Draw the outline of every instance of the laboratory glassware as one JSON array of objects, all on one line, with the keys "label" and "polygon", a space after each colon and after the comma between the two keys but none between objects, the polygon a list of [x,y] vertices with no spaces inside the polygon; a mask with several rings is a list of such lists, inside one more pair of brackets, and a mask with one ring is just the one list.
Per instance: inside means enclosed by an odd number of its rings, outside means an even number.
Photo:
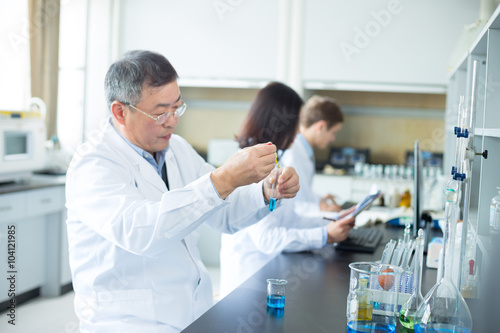
[{"label": "laboratory glassware", "polygon": [[372,262],[357,262],[349,264],[351,272],[350,277],[349,293],[347,299],[346,315],[347,317],[347,333],[369,332],[373,333],[378,332],[395,332],[398,307],[398,302],[400,278],[403,271],[400,267]]},{"label": "laboratory glassware", "polygon": [[490,218],[489,222],[490,226],[490,233],[495,234],[500,233],[500,187],[496,187],[499,193],[498,195],[492,198],[490,206]]},{"label": "laboratory glassware", "polygon": [[412,282],[412,293],[406,302],[402,305],[399,316],[400,323],[406,328],[410,329],[414,329],[414,324],[415,314],[419,306],[423,301],[423,297],[421,291],[421,283],[423,262],[424,240],[423,230],[419,229],[417,238],[416,243],[416,247],[414,256],[412,262],[413,269]]},{"label": "laboratory glassware", "polygon": [[380,263],[383,264],[389,264],[395,247],[396,245],[396,241],[393,239],[391,239],[386,245],[381,258]]},{"label": "laboratory glassware", "polygon": [[267,279],[267,306],[273,308],[284,308],[285,304],[286,288],[287,280],[281,279]]},{"label": "laboratory glassware", "polygon": [[418,308],[415,317],[414,331],[418,333],[439,332],[470,333],[472,330],[472,320],[470,312],[464,299],[452,280],[453,246],[454,248],[457,219],[456,215],[457,209],[457,190],[450,188],[444,191],[446,196],[445,214],[446,225],[443,238],[442,258],[440,262],[440,266],[443,276],[440,280],[428,293]]},{"label": "laboratory glassware", "polygon": [[271,193],[270,198],[269,209],[271,212],[275,210],[278,192],[277,189],[277,185],[281,171],[280,166],[277,159],[277,155],[275,152],[275,164],[276,164],[274,169],[272,172],[274,180],[272,184],[271,185]]},{"label": "laboratory glassware", "polygon": [[477,289],[476,282],[474,278],[474,260],[472,259],[470,260],[469,261],[469,273],[466,280],[465,284],[462,289],[462,296],[465,298],[476,298],[477,296]]}]

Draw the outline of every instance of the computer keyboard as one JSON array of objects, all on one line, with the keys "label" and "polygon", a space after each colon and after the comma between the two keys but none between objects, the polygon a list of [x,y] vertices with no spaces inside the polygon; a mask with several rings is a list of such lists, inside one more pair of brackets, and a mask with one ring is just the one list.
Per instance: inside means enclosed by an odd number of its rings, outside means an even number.
[{"label": "computer keyboard", "polygon": [[347,239],[341,242],[335,243],[334,246],[337,249],[342,250],[362,252],[373,253],[377,247],[381,240],[383,236],[383,232],[381,229],[374,227],[360,227],[362,228],[351,229]]}]

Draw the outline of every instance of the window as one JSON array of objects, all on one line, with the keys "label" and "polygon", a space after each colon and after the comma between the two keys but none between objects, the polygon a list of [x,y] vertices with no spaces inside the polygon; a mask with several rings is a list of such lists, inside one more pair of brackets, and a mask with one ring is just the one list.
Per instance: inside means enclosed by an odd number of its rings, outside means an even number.
[{"label": "window", "polygon": [[30,76],[29,31],[30,27],[28,17],[28,1],[2,1],[0,4],[0,51],[0,86],[0,110],[22,110],[26,108],[31,97]]}]

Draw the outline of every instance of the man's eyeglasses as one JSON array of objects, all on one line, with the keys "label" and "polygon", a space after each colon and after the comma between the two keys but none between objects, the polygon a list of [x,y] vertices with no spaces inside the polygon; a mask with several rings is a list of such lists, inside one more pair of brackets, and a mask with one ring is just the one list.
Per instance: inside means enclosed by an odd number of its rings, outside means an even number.
[{"label": "man's eyeglasses", "polygon": [[179,106],[177,106],[175,111],[171,111],[163,113],[155,117],[141,110],[129,103],[121,102],[124,104],[132,108],[149,117],[154,120],[155,120],[158,125],[163,125],[170,116],[172,115],[176,118],[178,118],[183,115],[187,107],[187,104],[183,101],[181,99],[181,102]]}]

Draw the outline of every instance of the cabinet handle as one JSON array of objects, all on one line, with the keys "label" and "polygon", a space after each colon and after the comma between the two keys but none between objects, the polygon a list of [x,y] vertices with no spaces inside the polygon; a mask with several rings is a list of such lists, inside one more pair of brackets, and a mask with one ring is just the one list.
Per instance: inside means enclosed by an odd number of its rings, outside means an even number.
[{"label": "cabinet handle", "polygon": [[11,206],[0,206],[0,211],[8,211],[12,210],[13,207]]}]

